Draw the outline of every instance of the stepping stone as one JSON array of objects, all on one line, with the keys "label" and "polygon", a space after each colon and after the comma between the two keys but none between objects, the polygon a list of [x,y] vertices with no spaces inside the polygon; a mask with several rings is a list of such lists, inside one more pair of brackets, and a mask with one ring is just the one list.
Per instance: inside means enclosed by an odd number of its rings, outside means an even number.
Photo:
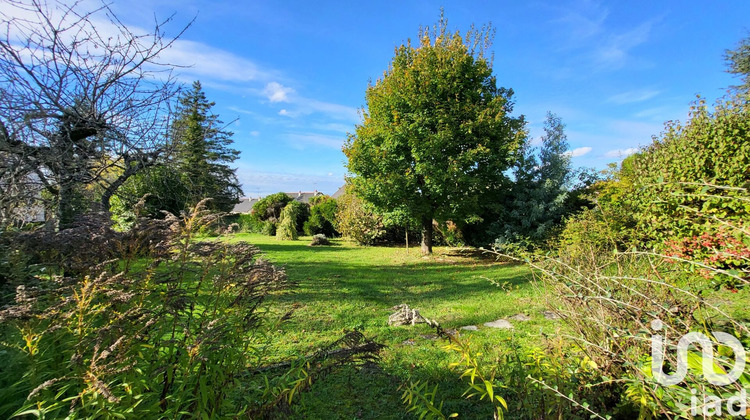
[{"label": "stepping stone", "polygon": [[434,340],[438,338],[438,335],[434,334],[422,334],[421,337],[428,340]]},{"label": "stepping stone", "polygon": [[400,344],[407,346],[412,346],[416,345],[416,344],[415,340],[411,339],[408,339],[404,341]]},{"label": "stepping stone", "polygon": [[468,326],[464,326],[460,328],[461,330],[474,331],[478,331],[478,327],[474,325],[470,325]]},{"label": "stepping stone", "polygon": [[532,318],[523,313],[519,313],[508,318],[511,320],[526,322],[524,321],[530,321]]},{"label": "stepping stone", "polygon": [[498,319],[498,320],[491,322],[484,323],[483,325],[487,327],[502,329],[511,329],[515,328],[513,326],[508,320],[504,319]]},{"label": "stepping stone", "polygon": [[557,314],[557,313],[550,311],[543,311],[542,314],[546,319],[551,320],[558,320],[562,318]]}]

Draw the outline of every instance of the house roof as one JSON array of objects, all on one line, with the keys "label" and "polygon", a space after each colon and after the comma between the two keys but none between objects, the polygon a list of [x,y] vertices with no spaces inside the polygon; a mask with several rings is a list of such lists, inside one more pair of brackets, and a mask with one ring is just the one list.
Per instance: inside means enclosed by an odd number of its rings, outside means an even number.
[{"label": "house roof", "polygon": [[346,185],[343,185],[331,196],[332,198],[337,199],[343,195],[345,193]]},{"label": "house roof", "polygon": [[254,204],[259,201],[260,198],[241,198],[239,203],[235,205],[231,212],[234,213],[249,213],[252,209]]},{"label": "house roof", "polygon": [[[305,192],[301,191],[297,192],[286,192],[285,194],[292,199],[304,204],[309,204],[313,197],[325,195],[317,190],[312,192]],[[256,203],[261,199],[260,197],[250,198],[244,197],[246,198],[241,198],[239,203],[235,205],[231,212],[234,213],[250,213],[255,203]]]},{"label": "house roof", "polygon": [[306,192],[298,191],[300,192],[291,193],[287,192],[285,194],[294,200],[305,204],[309,204],[311,199],[314,197],[324,195],[324,194],[316,190],[312,192]]}]

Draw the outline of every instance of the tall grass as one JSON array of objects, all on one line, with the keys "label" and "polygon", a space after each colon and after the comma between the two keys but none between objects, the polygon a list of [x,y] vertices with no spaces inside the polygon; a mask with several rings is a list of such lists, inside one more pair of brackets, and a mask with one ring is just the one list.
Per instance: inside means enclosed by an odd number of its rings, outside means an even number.
[{"label": "tall grass", "polygon": [[[183,418],[265,417],[286,409],[296,395],[332,369],[345,364],[372,359],[380,348],[357,333],[333,343],[329,353],[298,357],[292,364],[268,366],[268,333],[293,314],[275,318],[267,315],[266,298],[291,286],[284,271],[260,258],[258,249],[246,243],[228,243],[224,241],[196,241],[196,235],[205,226],[215,221],[216,216],[204,210],[203,203],[182,219],[170,216],[161,221],[150,221],[134,229],[163,233],[159,235],[129,235],[130,240],[139,241],[148,236],[154,253],[120,252],[119,258],[92,265],[86,274],[48,276],[18,287],[14,304],[0,312],[4,364],[0,368],[0,417],[77,418]],[[102,253],[132,249],[137,244],[120,242]],[[100,255],[90,261],[105,260]]]}]

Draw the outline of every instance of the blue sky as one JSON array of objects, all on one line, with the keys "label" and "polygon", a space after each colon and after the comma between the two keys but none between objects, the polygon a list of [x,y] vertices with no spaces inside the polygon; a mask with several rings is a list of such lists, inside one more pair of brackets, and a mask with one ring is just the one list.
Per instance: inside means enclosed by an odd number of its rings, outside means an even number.
[{"label": "blue sky", "polygon": [[209,98],[217,103],[214,109],[225,122],[236,120],[230,127],[242,156],[236,164],[245,194],[254,197],[279,191],[316,190],[331,194],[342,184],[346,172],[341,148],[347,133],[357,124],[368,81],[380,77],[393,56],[394,47],[417,35],[419,27],[436,23],[442,5],[451,28],[465,31],[470,25],[491,22],[497,31],[494,43],[494,69],[500,86],[515,89],[515,115],[526,115],[532,136],[538,137],[547,110],[557,113],[564,121],[575,165],[602,168],[649,141],[662,130],[664,120],[685,119],[690,104],[698,93],[713,103],[735,80],[724,72],[723,52],[750,34],[750,2],[744,0],[722,1],[477,1],[329,2],[165,0],[143,2],[114,0],[113,9],[129,25],[147,27],[156,17],[163,18],[175,12],[175,23],[185,23],[195,17],[195,23],[162,59],[188,67],[178,70],[183,81],[201,80]]}]

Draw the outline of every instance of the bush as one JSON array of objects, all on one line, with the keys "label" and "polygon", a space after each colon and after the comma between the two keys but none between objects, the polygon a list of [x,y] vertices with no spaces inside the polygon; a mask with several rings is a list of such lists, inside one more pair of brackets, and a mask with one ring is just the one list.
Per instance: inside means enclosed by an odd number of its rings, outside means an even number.
[{"label": "bush", "polygon": [[285,206],[281,213],[281,218],[276,231],[276,238],[280,240],[296,240],[298,237],[297,222],[303,207],[307,206],[295,201],[293,201]]},{"label": "bush", "polygon": [[292,200],[288,195],[282,192],[269,195],[261,199],[253,205],[252,212],[260,221],[269,221],[275,224],[280,221],[282,209]]},{"label": "bush", "polygon": [[338,208],[337,201],[331,197],[325,196],[314,197],[311,201],[310,215],[308,220],[304,223],[303,230],[306,235],[322,234],[329,237],[334,237],[338,233],[334,226],[336,222],[336,215]]},{"label": "bush", "polygon": [[435,230],[438,232],[436,243],[443,243],[448,246],[455,247],[460,247],[465,246],[465,241],[461,232],[457,225],[451,221],[448,221],[437,225]]},{"label": "bush", "polygon": [[268,220],[265,221],[261,223],[261,233],[268,236],[275,236],[277,231],[277,227],[276,224]]},{"label": "bush", "polygon": [[666,241],[676,239],[703,235],[706,226],[718,226],[715,217],[735,225],[740,222],[750,220],[750,207],[742,200],[733,199],[743,194],[742,188],[748,188],[750,176],[750,102],[746,97],[738,96],[720,103],[710,112],[704,102],[700,101],[691,108],[689,120],[683,125],[676,122],[668,123],[662,136],[633,158],[631,173],[633,185],[622,197],[633,214],[638,232],[642,235],[641,242],[648,247],[663,247]]},{"label": "bush", "polygon": [[[187,210],[186,205],[189,193],[189,187],[179,173],[172,168],[165,165],[159,165],[145,170],[127,179],[111,199],[110,209],[113,218],[120,226],[121,230],[126,230],[131,227],[135,219],[139,217],[164,218],[164,212],[178,215]],[[133,210],[139,205],[138,214]]]},{"label": "bush", "polygon": [[[718,342],[717,332],[739,337],[747,348],[750,335],[744,320],[735,318],[725,306],[747,306],[737,292],[750,282],[750,215],[748,183],[750,172],[750,112],[747,100],[735,98],[718,104],[711,114],[701,101],[693,108],[686,124],[668,123],[665,132],[650,146],[624,161],[620,170],[596,186],[598,206],[568,220],[560,238],[560,247],[555,258],[526,256],[535,269],[535,274],[549,289],[575,340],[598,366],[602,375],[619,381],[614,393],[622,397],[616,410],[603,413],[636,416],[640,418],[690,418],[691,389],[699,389],[702,395],[723,400],[740,389],[749,390],[745,376],[731,387],[712,386],[692,366],[701,364],[700,352],[690,352],[690,374],[679,384],[665,387],[652,376],[650,340],[653,334],[668,332],[665,371],[674,370],[676,339],[690,332],[699,332]],[[732,355],[719,349],[715,364],[727,372],[733,363]],[[714,301],[720,297],[723,302],[720,308]]]},{"label": "bush", "polygon": [[317,234],[312,236],[312,241],[309,246],[329,245],[331,244],[327,237],[325,235],[321,234]]},{"label": "bush", "polygon": [[582,257],[586,254],[593,253],[597,255],[618,250],[623,251],[631,247],[634,234],[632,230],[633,222],[629,214],[624,213],[621,207],[605,206],[585,210],[567,220],[556,242],[556,252],[574,259]]},{"label": "bush", "polygon": [[291,205],[295,207],[296,216],[295,223],[295,227],[299,235],[304,233],[304,227],[305,223],[309,220],[310,214],[310,205],[294,201],[287,205],[287,206]]},{"label": "bush", "polygon": [[263,198],[254,204],[251,214],[257,221],[257,226],[258,232],[271,236],[276,235],[279,229],[284,209],[290,205],[294,207],[294,214],[295,216],[293,221],[294,229],[298,233],[303,231],[304,225],[307,221],[310,215],[310,210],[308,205],[295,201],[284,193],[280,192]]},{"label": "bush", "polygon": [[372,245],[385,234],[382,218],[372,210],[368,208],[364,202],[351,193],[348,192],[338,199],[338,208],[336,216],[337,223],[336,228],[343,236],[353,239],[360,245]]},{"label": "bush", "polygon": [[246,213],[242,213],[238,214],[231,214],[223,217],[223,226],[227,227],[233,224],[237,224],[237,231],[244,233],[262,233],[264,222],[260,221],[254,214]]},{"label": "bush", "polygon": [[[691,332],[700,332],[714,340],[716,331],[742,338],[746,347],[749,341],[747,327],[710,301],[704,298],[715,287],[715,283],[696,274],[706,269],[713,276],[723,275],[721,270],[704,268],[701,263],[678,260],[666,254],[633,251],[617,253],[592,250],[571,257],[565,256],[531,263],[537,276],[546,286],[555,300],[575,342],[584,348],[603,376],[617,379],[620,383],[615,393],[622,396],[621,407],[632,406],[640,418],[657,417],[688,417],[692,389],[699,389],[706,393],[723,399],[736,388],[710,385],[700,373],[691,369],[690,374],[679,385],[669,386],[658,383],[651,373],[651,339],[658,331],[654,329],[652,322],[659,319],[671,339],[667,344],[667,371],[674,368],[676,361],[673,350],[679,337]],[[733,359],[720,351],[715,363],[725,369],[732,365]],[[730,292],[722,297],[730,306],[733,299]],[[747,386],[744,379],[735,386]],[[690,355],[700,357],[696,351]],[[700,362],[691,362],[691,366]]]}]

